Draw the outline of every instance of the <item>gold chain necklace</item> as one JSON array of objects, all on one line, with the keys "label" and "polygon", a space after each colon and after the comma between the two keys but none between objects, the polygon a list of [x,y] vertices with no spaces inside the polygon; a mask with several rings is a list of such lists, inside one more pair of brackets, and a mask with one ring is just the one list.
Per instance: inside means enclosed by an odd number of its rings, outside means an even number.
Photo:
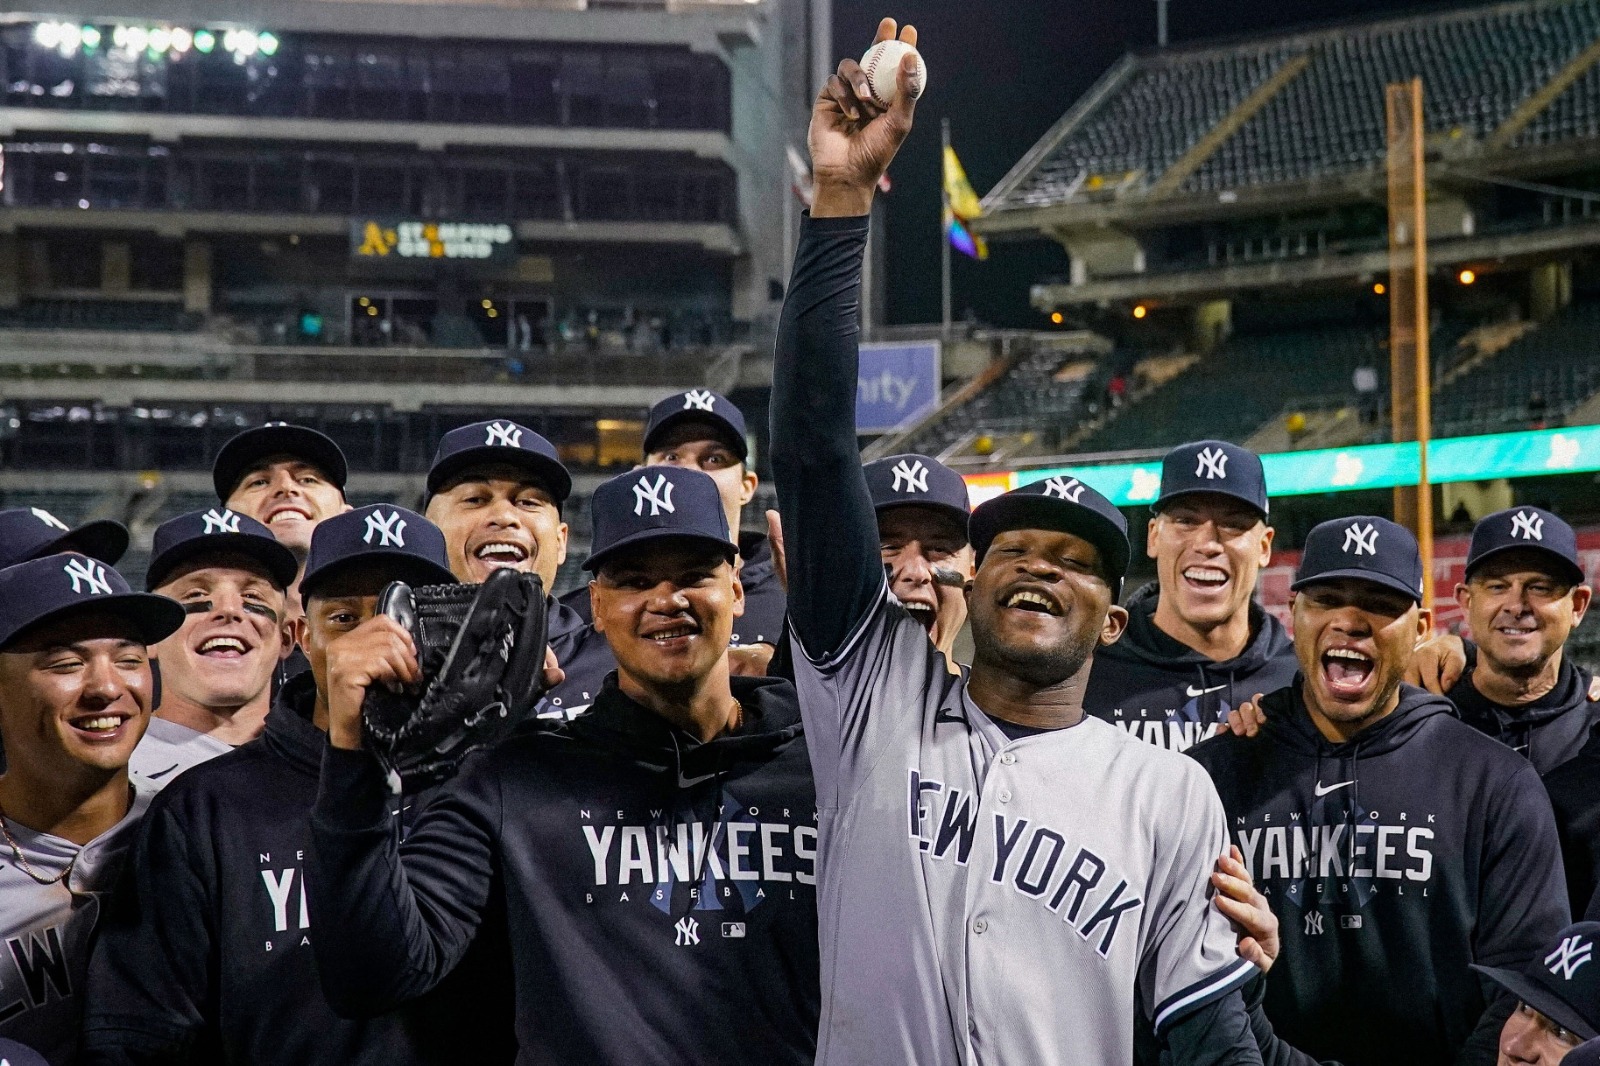
[{"label": "gold chain necklace", "polygon": [[10,847],[19,866],[29,877],[42,886],[49,886],[65,880],[71,873],[75,865],[77,856],[76,853],[61,873],[47,878],[36,872],[26,859],[19,845],[10,832],[6,824],[6,817],[2,807],[0,810],[0,833]]}]

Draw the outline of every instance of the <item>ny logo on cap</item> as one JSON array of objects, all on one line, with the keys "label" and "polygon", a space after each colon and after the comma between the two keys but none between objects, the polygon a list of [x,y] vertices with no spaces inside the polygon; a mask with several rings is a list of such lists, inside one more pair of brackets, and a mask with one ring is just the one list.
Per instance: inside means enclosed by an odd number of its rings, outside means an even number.
[{"label": "ny logo on cap", "polygon": [[1219,448],[1207,448],[1198,453],[1198,464],[1196,469],[1195,476],[1214,480],[1219,479],[1226,479],[1226,466],[1228,459],[1227,454]]},{"label": "ny logo on cap", "polygon": [[366,516],[365,521],[366,528],[362,540],[369,545],[373,545],[373,537],[379,537],[378,547],[405,547],[404,532],[407,523],[397,512],[391,511],[386,515],[380,511],[373,511]]},{"label": "ny logo on cap", "polygon": [[1546,956],[1544,962],[1550,972],[1561,976],[1566,980],[1572,980],[1576,971],[1591,960],[1593,948],[1591,943],[1583,940],[1580,936],[1574,935],[1564,939],[1555,951]]},{"label": "ny logo on cap", "polygon": [[1526,511],[1520,511],[1512,517],[1511,535],[1526,540],[1537,540],[1542,541],[1543,519],[1539,514]]},{"label": "ny logo on cap", "polygon": [[522,429],[510,423],[493,422],[487,428],[486,446],[504,446],[516,448],[521,448]]},{"label": "ny logo on cap", "polygon": [[1060,498],[1077,504],[1085,486],[1075,478],[1064,479],[1058,476],[1050,478],[1046,483],[1043,496]]},{"label": "ny logo on cap", "polygon": [[892,491],[901,491],[921,493],[928,493],[927,469],[919,459],[910,465],[903,459],[892,468],[893,480]]},{"label": "ny logo on cap", "polygon": [[1376,555],[1378,531],[1374,524],[1369,523],[1364,526],[1356,524],[1346,527],[1343,548],[1344,553],[1358,555]]},{"label": "ny logo on cap", "polygon": [[71,558],[67,562],[62,571],[70,578],[73,594],[110,595],[113,591],[104,567],[88,559]]},{"label": "ny logo on cap", "polygon": [[230,510],[224,510],[219,513],[216,509],[211,509],[202,516],[204,523],[203,535],[207,535],[215,533],[239,533],[239,516]]},{"label": "ny logo on cap", "polygon": [[35,507],[29,509],[32,515],[47,526],[67,532],[70,528],[49,512],[41,508]]},{"label": "ny logo on cap", "polygon": [[636,500],[634,511],[635,516],[643,516],[646,504],[650,505],[650,517],[660,516],[663,510],[670,514],[675,513],[675,505],[671,502],[674,486],[663,474],[658,474],[654,485],[650,484],[647,477],[641,476],[633,488]]},{"label": "ny logo on cap", "polygon": [[696,409],[714,413],[714,405],[715,397],[709,390],[697,389],[685,393],[683,410]]}]

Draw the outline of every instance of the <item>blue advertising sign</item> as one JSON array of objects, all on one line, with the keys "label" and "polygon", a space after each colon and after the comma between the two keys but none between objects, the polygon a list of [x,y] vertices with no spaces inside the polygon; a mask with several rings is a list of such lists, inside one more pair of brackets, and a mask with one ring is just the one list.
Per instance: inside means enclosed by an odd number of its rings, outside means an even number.
[{"label": "blue advertising sign", "polygon": [[858,433],[886,433],[899,429],[932,411],[938,405],[941,383],[941,353],[939,341],[910,343],[874,343],[861,345],[857,387],[856,420]]}]

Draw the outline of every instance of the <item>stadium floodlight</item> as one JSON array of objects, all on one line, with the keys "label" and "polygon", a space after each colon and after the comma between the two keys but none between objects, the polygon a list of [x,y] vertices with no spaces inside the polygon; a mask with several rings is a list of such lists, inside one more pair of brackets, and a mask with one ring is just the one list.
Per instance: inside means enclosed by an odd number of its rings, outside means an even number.
[{"label": "stadium floodlight", "polygon": [[181,55],[189,51],[193,43],[194,37],[189,30],[181,27],[176,27],[171,30],[171,47],[174,52]]},{"label": "stadium floodlight", "polygon": [[170,48],[172,41],[172,35],[168,29],[161,27],[151,29],[148,33],[148,47],[151,52],[158,54],[165,53]]},{"label": "stadium floodlight", "polygon": [[279,40],[271,32],[262,32],[256,38],[258,51],[263,55],[269,57],[273,56],[279,48]]},{"label": "stadium floodlight", "polygon": [[216,43],[215,35],[210,31],[203,28],[195,32],[193,36],[193,43],[195,50],[203,54],[208,54],[212,52]]},{"label": "stadium floodlight", "polygon": [[1458,275],[1458,281],[1463,285],[1473,285],[1477,279],[1475,271],[1468,269],[1462,269]]},{"label": "stadium floodlight", "polygon": [[1147,307],[1140,303],[1133,308],[1132,314],[1135,319],[1144,319],[1148,313]]},{"label": "stadium floodlight", "polygon": [[90,25],[81,27],[80,37],[83,48],[87,51],[93,51],[98,48],[102,40],[102,35],[98,28]]},{"label": "stadium floodlight", "polygon": [[77,24],[55,21],[36,24],[34,31],[34,41],[41,46],[58,50],[63,57],[70,57],[79,49],[83,36],[82,30]]}]

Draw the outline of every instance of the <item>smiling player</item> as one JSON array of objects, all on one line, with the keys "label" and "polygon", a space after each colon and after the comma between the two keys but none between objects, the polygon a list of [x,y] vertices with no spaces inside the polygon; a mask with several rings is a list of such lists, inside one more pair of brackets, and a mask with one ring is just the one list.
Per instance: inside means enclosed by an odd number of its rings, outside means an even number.
[{"label": "smiling player", "polygon": [[1307,537],[1292,607],[1295,648],[1301,671],[1294,684],[1265,697],[1266,721],[1256,737],[1223,736],[1191,751],[1216,782],[1247,869],[1279,917],[1283,947],[1267,985],[1265,1012],[1281,1039],[1317,1058],[1357,1066],[1489,1062],[1513,1001],[1503,997],[1491,1004],[1469,966],[1522,967],[1568,918],[1554,821],[1536,772],[1525,760],[1455,719],[1446,700],[1402,683],[1416,644],[1430,622],[1420,605],[1423,576],[1418,544],[1407,530],[1380,517],[1360,516],[1319,524]]}]

